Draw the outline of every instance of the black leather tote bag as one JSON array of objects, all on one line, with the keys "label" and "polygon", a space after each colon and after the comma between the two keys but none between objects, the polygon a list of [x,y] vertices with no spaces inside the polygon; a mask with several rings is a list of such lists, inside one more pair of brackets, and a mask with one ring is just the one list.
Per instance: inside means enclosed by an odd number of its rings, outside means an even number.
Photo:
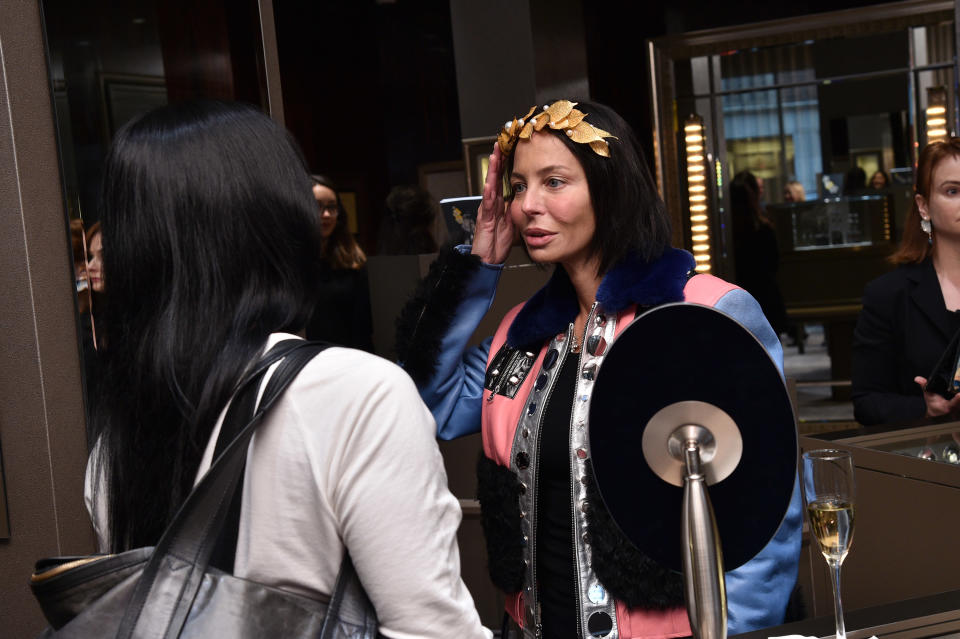
[{"label": "black leather tote bag", "polygon": [[[235,411],[229,411],[222,428],[239,432],[195,487],[155,547],[141,548],[117,554],[39,560],[30,585],[50,625],[41,637],[70,638],[203,639],[236,639],[304,637],[328,639],[371,639],[377,635],[377,618],[346,553],[330,600],[318,601],[234,576],[209,564],[225,523],[231,519],[231,505],[244,472],[248,443],[260,421],[304,365],[327,345],[289,339],[274,346],[238,388],[234,405],[244,396],[255,396],[269,365],[281,361],[269,381],[253,417],[246,421]],[[242,421],[231,425],[231,412]]]}]

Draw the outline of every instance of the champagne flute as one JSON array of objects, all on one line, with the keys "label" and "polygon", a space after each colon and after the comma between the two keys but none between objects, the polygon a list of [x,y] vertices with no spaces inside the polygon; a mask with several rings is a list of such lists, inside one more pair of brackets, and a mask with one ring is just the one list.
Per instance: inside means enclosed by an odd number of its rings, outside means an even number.
[{"label": "champagne flute", "polygon": [[852,458],[849,452],[837,450],[815,450],[803,453],[802,488],[812,533],[817,539],[821,551],[829,565],[834,596],[834,607],[837,639],[846,639],[841,600],[840,575],[841,565],[848,552],[853,536],[855,489]]}]

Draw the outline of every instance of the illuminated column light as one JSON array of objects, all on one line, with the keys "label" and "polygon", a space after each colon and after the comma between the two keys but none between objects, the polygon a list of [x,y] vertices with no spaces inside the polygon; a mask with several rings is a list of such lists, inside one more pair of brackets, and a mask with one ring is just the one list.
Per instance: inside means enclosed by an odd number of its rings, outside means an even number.
[{"label": "illuminated column light", "polygon": [[926,144],[946,140],[948,136],[948,112],[947,107],[948,101],[946,88],[942,86],[927,88],[927,107],[925,111],[926,121]]},{"label": "illuminated column light", "polygon": [[712,267],[711,262],[711,247],[709,193],[707,188],[704,120],[699,116],[694,114],[687,117],[684,126],[684,134],[688,191],[689,217],[693,255],[696,262],[695,271],[700,272],[710,272]]}]

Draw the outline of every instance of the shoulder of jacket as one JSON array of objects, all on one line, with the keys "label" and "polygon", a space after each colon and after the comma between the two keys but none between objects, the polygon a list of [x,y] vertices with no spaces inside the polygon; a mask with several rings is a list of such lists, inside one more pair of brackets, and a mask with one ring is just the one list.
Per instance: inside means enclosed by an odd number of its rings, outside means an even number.
[{"label": "shoulder of jacket", "polygon": [[864,287],[863,298],[864,302],[874,299],[892,299],[911,289],[919,283],[923,275],[924,264],[909,264],[900,266],[872,280]]},{"label": "shoulder of jacket", "polygon": [[725,295],[731,291],[741,288],[716,276],[701,273],[693,276],[688,280],[684,288],[684,301],[713,306]]}]

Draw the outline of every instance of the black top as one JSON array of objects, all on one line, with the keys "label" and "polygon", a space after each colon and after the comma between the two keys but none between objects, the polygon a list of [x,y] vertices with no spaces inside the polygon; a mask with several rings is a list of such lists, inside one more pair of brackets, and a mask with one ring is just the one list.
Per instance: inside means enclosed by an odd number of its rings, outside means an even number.
[{"label": "black top", "polygon": [[785,305],[777,279],[777,273],[780,259],[775,230],[767,224],[761,224],[757,229],[745,228],[734,235],[734,257],[736,277],[736,283],[752,295],[757,301],[775,333],[779,334],[787,330],[787,319]]},{"label": "black top", "polygon": [[570,468],[569,433],[579,355],[571,353],[566,358],[559,373],[544,412],[540,441],[537,513],[537,579],[539,587],[543,633],[545,638],[575,637],[577,626],[576,613],[577,609],[574,558]]},{"label": "black top", "polygon": [[904,265],[870,282],[864,290],[862,307],[854,333],[852,358],[852,394],[856,420],[865,426],[915,420],[925,417],[926,408],[921,389],[913,380],[915,376],[928,377],[960,326],[960,317],[947,309],[932,261],[927,260],[920,264]]},{"label": "black top", "polygon": [[325,266],[317,282],[316,306],[306,328],[306,336],[308,340],[318,340],[337,345],[373,352],[372,325],[367,268],[355,269],[331,269]]}]

